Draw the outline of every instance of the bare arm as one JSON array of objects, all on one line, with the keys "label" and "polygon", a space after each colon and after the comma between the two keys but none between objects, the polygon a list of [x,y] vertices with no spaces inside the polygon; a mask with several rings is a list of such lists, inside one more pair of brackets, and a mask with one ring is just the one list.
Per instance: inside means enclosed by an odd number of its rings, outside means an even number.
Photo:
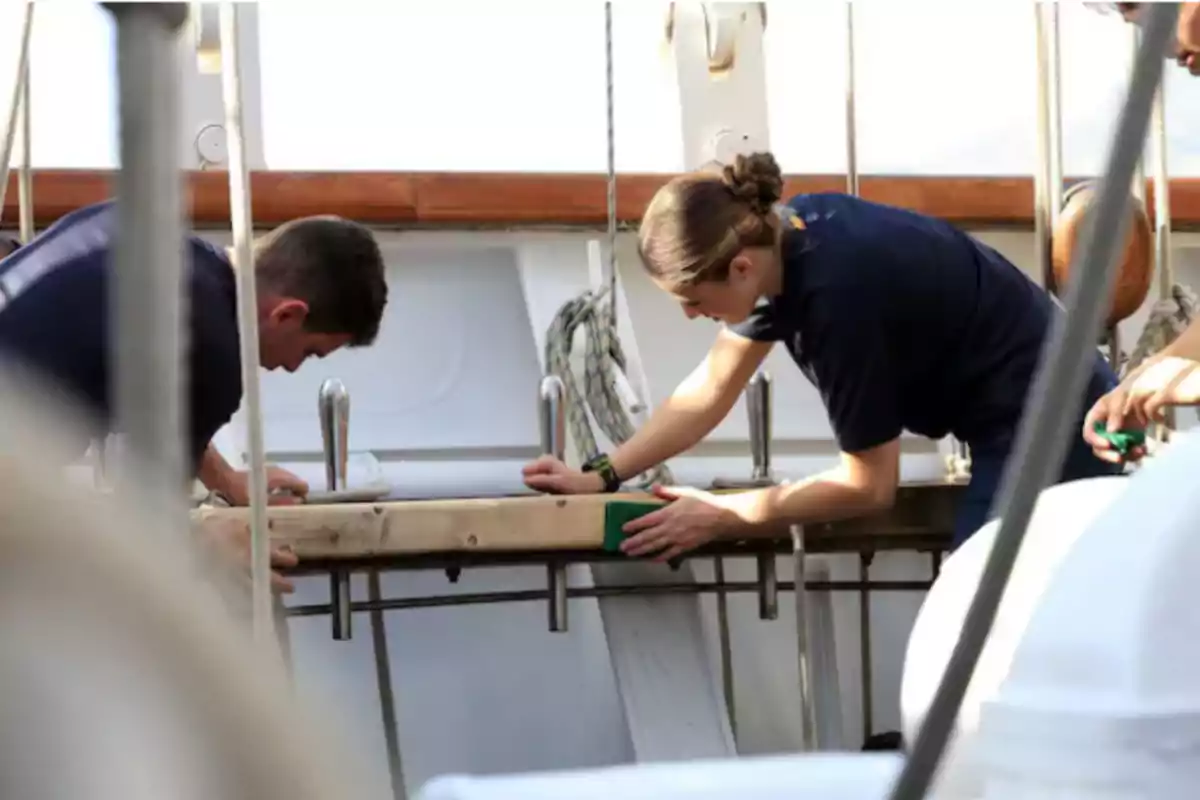
[{"label": "bare arm", "polygon": [[[202,457],[198,477],[208,490],[220,493],[234,506],[249,506],[249,477],[247,472],[233,468],[210,442]],[[309,486],[304,480],[288,471],[277,466],[267,465],[266,472],[268,503],[272,505],[289,504],[300,501],[308,494]]]},{"label": "bare arm", "polygon": [[636,475],[692,447],[706,435],[729,413],[746,384],[769,352],[774,343],[752,340],[722,329],[705,360],[688,376],[636,434],[615,451],[610,458],[615,471],[623,480]]},{"label": "bare arm", "polygon": [[669,487],[656,489],[655,493],[664,499],[677,501],[625,524],[624,530],[629,536],[622,545],[623,553],[637,557],[655,555],[660,560],[668,560],[717,537],[730,538],[777,534],[783,525],[831,521],[870,514],[888,507],[893,503],[899,471],[899,442],[897,438],[860,452],[843,453],[841,464],[835,468],[797,483],[728,495],[715,495],[686,488]]},{"label": "bare arm", "polygon": [[201,460],[197,476],[207,489],[216,492],[224,492],[228,490],[229,479],[235,472],[232,466],[228,463],[214,446],[210,443],[205,450]]},{"label": "bare arm", "polygon": [[736,535],[764,527],[776,527],[780,524],[803,524],[829,521],[865,515],[886,509],[893,504],[898,481],[900,444],[898,438],[865,451],[856,453],[843,453],[839,466],[798,482],[730,495],[723,498],[723,504],[734,514],[729,533]]}]

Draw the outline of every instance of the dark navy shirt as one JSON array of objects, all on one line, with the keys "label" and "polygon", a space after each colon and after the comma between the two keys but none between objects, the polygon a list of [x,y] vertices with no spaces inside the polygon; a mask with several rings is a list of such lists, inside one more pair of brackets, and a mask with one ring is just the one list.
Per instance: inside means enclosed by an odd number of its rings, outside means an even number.
[{"label": "dark navy shirt", "polygon": [[[861,451],[886,443],[905,430],[936,439],[951,433],[975,447],[1004,447],[1011,443],[1053,314],[1059,313],[1049,295],[1000,254],[944,221],[841,194],[798,195],[786,205],[804,225],[784,224],[782,293],[760,305],[749,319],[729,328],[747,338],[783,342],[822,397],[838,442],[844,453]],[[1098,354],[1095,381],[1103,380],[1103,362]]]},{"label": "dark navy shirt", "polygon": [[[116,208],[111,202],[83,208],[62,218],[35,239],[0,262],[0,276],[36,275],[0,312],[0,350],[30,365],[95,417],[97,435],[109,432],[113,423],[110,373],[108,290]],[[195,237],[187,237],[189,306],[185,306],[187,350],[185,377],[190,451],[195,467],[214,434],[230,419],[239,406],[242,393],[235,276],[230,262],[218,249]],[[88,443],[80,442],[81,455]]]}]

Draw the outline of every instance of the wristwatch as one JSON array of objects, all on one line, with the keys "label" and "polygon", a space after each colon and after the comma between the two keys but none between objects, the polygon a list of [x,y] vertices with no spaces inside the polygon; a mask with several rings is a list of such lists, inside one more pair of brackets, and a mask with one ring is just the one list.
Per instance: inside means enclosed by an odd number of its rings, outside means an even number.
[{"label": "wristwatch", "polygon": [[601,453],[588,460],[582,467],[582,472],[595,472],[603,479],[603,491],[607,493],[614,493],[618,491],[622,482],[612,465],[607,454]]}]

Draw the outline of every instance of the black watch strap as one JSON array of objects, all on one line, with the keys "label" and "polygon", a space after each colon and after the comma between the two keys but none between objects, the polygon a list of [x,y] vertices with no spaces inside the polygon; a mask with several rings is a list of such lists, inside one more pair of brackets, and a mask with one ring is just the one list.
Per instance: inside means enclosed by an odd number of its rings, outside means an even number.
[{"label": "black watch strap", "polygon": [[609,457],[605,454],[601,453],[586,462],[581,469],[585,472],[597,472],[604,482],[603,491],[607,493],[614,493],[618,491],[622,482],[612,465]]}]

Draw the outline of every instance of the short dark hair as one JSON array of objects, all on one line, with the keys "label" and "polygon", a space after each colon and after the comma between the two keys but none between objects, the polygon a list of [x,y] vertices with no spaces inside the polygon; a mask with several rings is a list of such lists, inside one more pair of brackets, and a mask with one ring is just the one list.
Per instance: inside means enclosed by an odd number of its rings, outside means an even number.
[{"label": "short dark hair", "polygon": [[387,298],[387,288],[383,258],[376,239],[366,226],[337,216],[315,216],[294,220],[276,228],[255,242],[254,260],[257,283],[263,290],[304,301],[310,308],[304,327],[311,332],[349,335],[351,347],[371,345],[377,336]]}]

